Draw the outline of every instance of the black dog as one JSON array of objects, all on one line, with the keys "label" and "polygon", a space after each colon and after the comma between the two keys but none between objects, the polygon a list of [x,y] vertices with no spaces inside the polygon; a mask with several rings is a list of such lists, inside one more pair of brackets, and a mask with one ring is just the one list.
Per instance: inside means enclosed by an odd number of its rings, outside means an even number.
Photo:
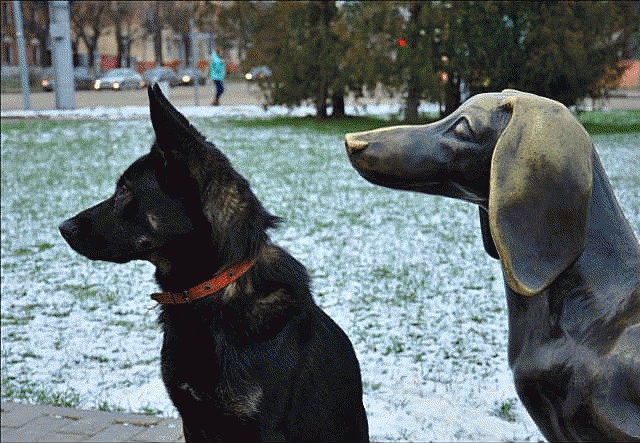
[{"label": "black dog", "polygon": [[395,127],[346,135],[346,144],[351,162],[364,178],[382,186],[458,198],[480,205],[480,223],[486,251],[501,262],[505,279],[509,317],[509,359],[519,397],[547,439],[554,441],[640,441],[640,246],[619,205],[588,133],[560,102],[513,90],[475,95],[447,118],[428,125]]},{"label": "black dog", "polygon": [[361,375],[354,351],[346,334],[312,301],[306,269],[284,250],[269,242],[265,229],[276,226],[278,219],[266,211],[252,192],[247,181],[234,170],[226,157],[200,134],[163,96],[157,85],[149,89],[151,119],[157,138],[149,153],[135,161],[118,180],[115,195],[61,224],[61,234],[75,251],[91,259],[122,263],[137,259],[150,260],[156,267],[156,279],[164,292],[152,296],[163,305],[159,320],[163,327],[162,370],[164,383],[182,418],[186,441],[251,440],[302,440],[313,441],[340,440],[368,440],[368,425],[362,401]]}]

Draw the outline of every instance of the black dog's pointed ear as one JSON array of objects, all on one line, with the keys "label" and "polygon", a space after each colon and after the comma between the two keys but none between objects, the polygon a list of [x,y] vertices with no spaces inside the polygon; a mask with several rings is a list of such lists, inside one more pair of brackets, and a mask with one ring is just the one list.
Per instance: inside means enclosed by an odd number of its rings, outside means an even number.
[{"label": "black dog's pointed ear", "polygon": [[150,105],[150,115],[158,146],[166,158],[175,158],[180,157],[180,153],[184,152],[185,148],[191,148],[199,143],[193,143],[194,141],[201,142],[205,142],[204,138],[170,102],[166,99],[157,83],[148,88],[148,92]]}]

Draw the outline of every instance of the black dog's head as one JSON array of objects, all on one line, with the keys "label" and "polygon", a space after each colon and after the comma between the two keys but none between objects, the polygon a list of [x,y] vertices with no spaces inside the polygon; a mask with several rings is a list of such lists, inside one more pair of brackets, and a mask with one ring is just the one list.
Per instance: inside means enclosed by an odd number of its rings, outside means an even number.
[{"label": "black dog's head", "polygon": [[118,179],[115,193],[108,199],[63,222],[59,231],[74,250],[91,259],[122,263],[136,259],[146,259],[155,262],[177,259],[169,256],[174,250],[183,253],[187,245],[209,245],[216,256],[211,258],[226,264],[253,257],[266,238],[266,229],[275,225],[278,219],[267,213],[250,189],[247,181],[234,170],[226,157],[200,134],[166,99],[156,85],[149,88],[150,112],[156,139],[149,153],[136,160]]},{"label": "black dog's head", "polygon": [[518,293],[532,295],[541,291],[581,253],[584,247],[587,215],[592,187],[592,142],[586,131],[563,105],[553,100],[513,90],[476,95],[445,119],[422,126],[399,126],[345,135],[345,143],[351,163],[364,178],[378,185],[457,198],[478,204],[481,208],[483,235],[487,252],[501,260],[509,286]]}]

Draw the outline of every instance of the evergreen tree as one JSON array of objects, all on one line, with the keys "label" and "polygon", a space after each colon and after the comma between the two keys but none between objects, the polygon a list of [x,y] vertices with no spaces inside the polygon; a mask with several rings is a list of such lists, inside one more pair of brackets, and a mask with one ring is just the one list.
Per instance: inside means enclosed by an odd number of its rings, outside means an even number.
[{"label": "evergreen tree", "polygon": [[[553,98],[567,105],[572,105],[586,96],[599,97],[622,73],[621,59],[626,35],[638,27],[638,16],[629,18],[628,2],[543,2],[490,1],[486,2],[454,2],[446,10],[446,27],[451,30],[442,41],[439,51],[450,59],[450,79],[457,76],[467,84],[471,94],[513,88]],[[453,111],[460,103],[459,95],[460,85],[448,84],[445,114]]]},{"label": "evergreen tree", "polygon": [[622,31],[623,17],[620,6],[622,2],[544,2],[539,4],[532,4],[524,9],[529,27],[523,37],[522,50],[525,55],[516,83],[517,88],[556,99],[567,105],[572,105],[585,96],[599,96],[606,80],[617,78],[622,72],[618,64],[622,54],[622,41],[619,37]]},{"label": "evergreen tree", "polygon": [[398,48],[398,54],[395,65],[397,76],[395,84],[404,93],[405,101],[405,121],[414,122],[418,120],[418,107],[421,99],[437,100],[440,88],[434,66],[434,53],[433,49],[434,37],[437,28],[440,10],[431,3],[418,1],[397,4],[406,17],[402,27],[403,32],[397,40]]},{"label": "evergreen tree", "polygon": [[295,106],[310,102],[315,105],[317,117],[327,118],[331,107],[333,117],[344,116],[344,98],[348,93],[360,97],[382,85],[387,92],[400,93],[405,100],[405,120],[415,121],[420,100],[444,102],[444,116],[461,105],[463,85],[471,94],[514,88],[550,97],[570,105],[586,96],[599,97],[623,72],[619,62],[631,34],[638,31],[638,8],[633,8],[629,2],[539,2],[495,1],[433,2],[411,1],[396,2],[354,1],[338,2],[326,0],[292,2],[283,1],[238,3],[220,23],[239,34],[247,45],[247,57],[253,65],[266,64],[272,69],[272,77],[261,84],[269,103]]},{"label": "evergreen tree", "polygon": [[306,102],[312,102],[316,109],[317,118],[327,118],[329,103],[333,103],[335,117],[344,115],[344,98],[347,88],[343,63],[348,46],[347,36],[340,34],[338,11],[335,1],[324,1],[318,2],[274,2],[260,12],[255,24],[254,43],[248,55],[259,64],[266,64],[272,68],[272,76],[261,84],[269,103],[296,106]]}]

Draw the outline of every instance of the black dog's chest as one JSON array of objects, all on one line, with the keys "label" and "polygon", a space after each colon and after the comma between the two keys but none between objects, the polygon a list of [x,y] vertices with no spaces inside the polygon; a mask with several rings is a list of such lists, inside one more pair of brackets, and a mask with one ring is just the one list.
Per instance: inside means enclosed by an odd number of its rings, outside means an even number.
[{"label": "black dog's chest", "polygon": [[259,374],[243,364],[243,351],[230,344],[223,334],[194,328],[189,333],[175,331],[172,327],[165,327],[165,334],[162,352],[162,371],[163,379],[169,393],[179,410],[195,408],[208,410],[213,413],[236,416],[251,416],[257,411],[263,394]]}]

